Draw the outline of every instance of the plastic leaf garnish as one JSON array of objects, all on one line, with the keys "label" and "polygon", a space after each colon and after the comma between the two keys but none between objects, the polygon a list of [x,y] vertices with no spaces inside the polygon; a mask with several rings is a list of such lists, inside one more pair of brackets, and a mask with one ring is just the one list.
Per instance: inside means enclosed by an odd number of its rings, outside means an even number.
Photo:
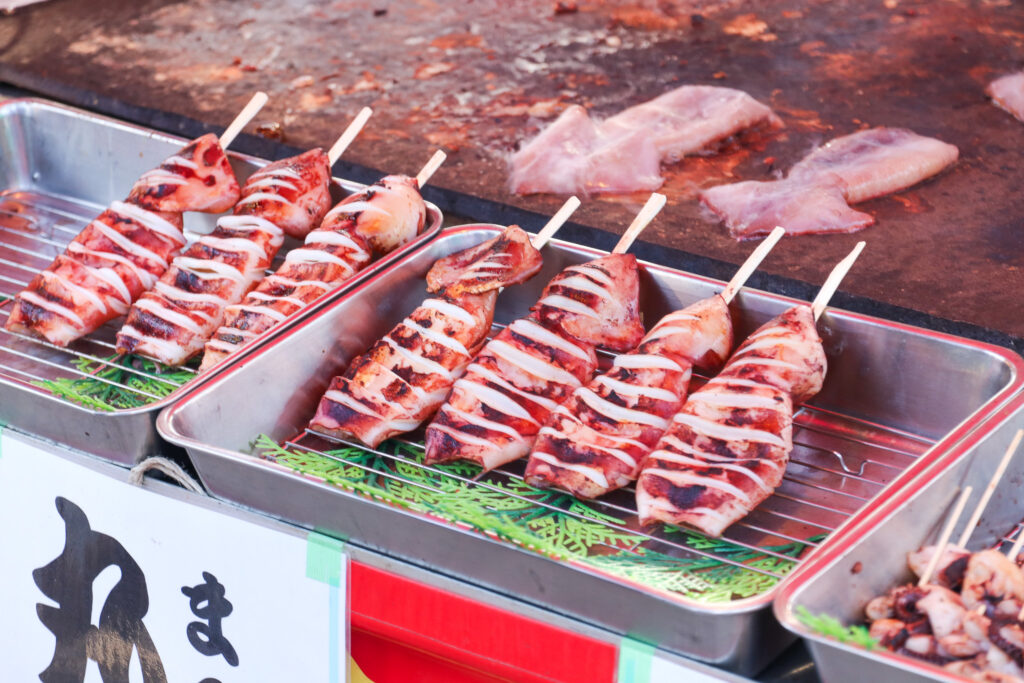
[{"label": "plastic leaf garnish", "polygon": [[834,639],[842,643],[851,643],[870,650],[880,646],[879,642],[871,636],[867,627],[861,624],[845,626],[836,618],[826,614],[815,615],[808,610],[806,606],[800,605],[795,610],[796,617],[803,625],[815,632]]},{"label": "plastic leaf garnish", "polygon": [[[753,566],[782,576],[790,570],[807,544],[798,542],[764,548],[787,557],[776,557],[719,539],[706,538],[697,533],[669,527],[664,531],[675,540],[714,557],[666,554],[650,547],[659,543],[624,526],[623,522],[563,492],[534,488],[521,480],[492,476],[482,482],[471,481],[481,472],[479,466],[460,462],[423,467],[423,448],[401,442],[385,442],[378,450],[395,457],[387,457],[355,447],[343,447],[321,453],[282,446],[265,434],[253,440],[254,453],[297,472],[380,502],[443,519],[548,556],[570,561],[650,587],[707,602],[726,602],[763,593],[778,583],[778,578],[744,568]],[[727,559],[742,566],[736,566],[715,558]]]},{"label": "plastic leaf garnish", "polygon": [[142,357],[133,355],[120,356],[113,355],[105,358],[103,363],[84,358],[75,358],[71,362],[76,369],[89,375],[34,381],[34,385],[44,388],[59,397],[96,410],[113,411],[144,406],[163,398],[195,376],[194,371],[172,368]]}]

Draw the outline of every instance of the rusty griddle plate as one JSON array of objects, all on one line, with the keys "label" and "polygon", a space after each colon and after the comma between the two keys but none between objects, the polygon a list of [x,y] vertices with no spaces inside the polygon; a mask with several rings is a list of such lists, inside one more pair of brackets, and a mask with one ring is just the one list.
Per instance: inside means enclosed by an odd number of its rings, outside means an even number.
[{"label": "rusty griddle plate", "polygon": [[[868,239],[868,250],[842,287],[851,294],[1024,337],[1018,294],[1024,284],[1024,209],[1017,197],[1024,180],[1024,125],[988,103],[982,88],[992,77],[1021,67],[1024,57],[1024,14],[1007,2],[818,1],[796,8],[784,2],[648,3],[579,2],[576,11],[554,11],[575,3],[543,1],[292,2],[243,7],[230,0],[177,3],[55,0],[0,19],[0,60],[22,86],[42,78],[129,103],[224,125],[257,87],[269,91],[272,99],[260,121],[280,123],[291,146],[325,145],[362,105],[373,105],[376,115],[345,159],[375,169],[412,172],[438,144],[452,154],[433,182],[451,190],[544,214],[557,208],[562,198],[508,196],[506,161],[510,152],[573,101],[603,117],[683,83],[708,83],[740,88],[771,104],[788,125],[785,131],[712,157],[690,158],[666,170],[670,205],[642,237],[646,242],[729,263],[740,263],[752,246],[730,240],[723,226],[708,218],[694,199],[698,188],[729,181],[772,178],[822,141],[870,125],[906,126],[958,145],[962,156],[956,168],[905,193],[857,205],[877,217],[879,224],[858,234],[786,239],[763,266],[768,273],[817,284],[857,239]],[[573,218],[604,233],[590,233],[588,242],[607,247],[643,201],[642,195],[591,199]],[[483,220],[499,220],[466,201],[450,208]]]}]

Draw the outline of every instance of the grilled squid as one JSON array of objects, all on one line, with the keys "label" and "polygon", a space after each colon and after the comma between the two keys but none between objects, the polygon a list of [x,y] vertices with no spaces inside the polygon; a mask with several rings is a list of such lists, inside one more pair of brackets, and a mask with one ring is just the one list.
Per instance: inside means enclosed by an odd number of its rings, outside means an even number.
[{"label": "grilled squid", "polygon": [[156,359],[167,365],[180,365],[201,350],[206,341],[222,323],[226,307],[239,301],[263,276],[284,240],[285,226],[294,234],[307,233],[320,222],[329,206],[329,169],[326,155],[320,149],[269,164],[247,180],[233,215],[220,218],[213,232],[201,237],[174,261],[155,286],[135,303],[117,337],[118,353],[135,353]]},{"label": "grilled squid", "polygon": [[484,341],[491,326],[497,294],[502,287],[527,279],[540,269],[542,259],[524,231],[512,225],[499,236],[482,244],[438,261],[427,275],[428,289],[433,294],[367,352],[353,360],[343,375],[333,378],[310,424],[311,429],[333,436],[355,438],[373,447],[389,437],[415,429],[437,409]]},{"label": "grilled squid", "polygon": [[133,188],[127,201],[117,201],[84,228],[60,255],[17,296],[6,326],[10,330],[39,335],[55,345],[64,346],[94,331],[107,322],[124,314],[142,293],[154,285],[186,242],[182,232],[182,211],[221,211],[232,206],[239,196],[238,184],[216,136],[206,135],[194,141],[170,157],[158,168],[143,174]]},{"label": "grilled squid", "polygon": [[733,332],[727,304],[721,296],[716,295],[663,317],[633,352],[617,356],[610,371],[596,377],[588,384],[575,390],[569,400],[554,410],[544,425],[532,450],[526,472],[527,481],[536,486],[554,486],[568,491],[579,497],[592,498],[621,487],[636,479],[644,456],[653,448],[685,401],[693,365],[714,371],[722,364],[732,346]]},{"label": "grilled squid", "polygon": [[174,212],[197,211],[211,213],[220,213],[231,209],[240,198],[240,189],[227,157],[217,137],[211,133],[196,139],[176,154],[168,158],[157,168],[144,173],[133,186],[127,201],[153,211]]},{"label": "grilled squid", "polygon": [[517,320],[486,344],[458,382],[426,432],[426,462],[441,462],[459,459],[473,461],[488,470],[526,455],[548,416],[592,375],[597,367],[596,347],[600,345],[616,350],[630,349],[644,333],[638,311],[639,280],[635,256],[614,254],[568,268],[549,282],[529,317]]},{"label": "grilled squid", "polygon": [[721,373],[689,397],[643,465],[636,487],[638,513],[642,524],[656,521],[689,525],[715,537],[767,498],[781,481],[792,447],[793,408],[821,390],[827,363],[809,306],[797,306],[765,324],[747,339],[730,358]]},{"label": "grilled squid", "polygon": [[426,208],[415,179],[406,176],[392,175],[365,189],[348,197],[328,212],[320,226],[307,234],[303,247],[289,252],[278,270],[267,277],[239,303],[227,307],[223,324],[206,344],[200,371],[204,371],[265,331],[275,326],[351,277],[369,263],[375,254],[385,254],[411,241],[422,231],[426,220]]}]

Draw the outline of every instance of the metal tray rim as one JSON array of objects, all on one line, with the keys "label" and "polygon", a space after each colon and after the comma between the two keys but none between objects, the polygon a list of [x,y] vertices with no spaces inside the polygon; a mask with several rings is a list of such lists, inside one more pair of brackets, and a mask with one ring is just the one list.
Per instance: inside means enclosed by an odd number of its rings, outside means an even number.
[{"label": "metal tray rim", "polygon": [[[1004,403],[1007,396],[1018,391],[1024,379],[1024,359],[1007,349],[982,342],[964,339],[943,333],[837,309],[828,310],[842,311],[842,315],[874,325],[883,325],[906,331],[942,339],[983,350],[1004,360],[1011,369],[1011,375],[1006,386],[919,457],[910,467],[886,487],[892,493],[905,486],[910,473],[931,461],[941,449],[950,449],[962,435],[975,429],[993,409]],[[792,577],[792,573],[783,578],[771,589],[759,595],[722,604],[706,603],[642,586],[637,587],[654,596],[705,614],[741,614],[758,610],[774,600],[777,593]],[[194,394],[213,387],[213,382],[207,382],[182,396],[177,404],[162,411],[157,421],[157,429],[164,439],[187,449],[205,448],[207,452],[223,458],[252,457],[240,453],[205,444],[178,433],[174,425],[174,415]],[[830,546],[832,539],[845,537],[845,530],[867,511],[865,505],[833,531],[832,537],[810,551],[794,568],[794,573]],[[473,223],[450,228],[442,232],[444,236],[480,229],[500,230],[504,227],[493,224]],[[358,296],[359,291],[378,278],[382,278],[401,264],[395,264],[375,274],[347,292],[344,297]],[[284,341],[291,331],[289,329],[247,357],[251,359]],[[555,239],[551,241],[562,244],[599,256],[606,252],[581,245]],[[771,298],[794,303],[806,303],[797,299],[759,290],[752,290]],[[641,260],[643,268],[669,272],[684,272]],[[716,285],[723,285],[722,281],[686,272],[688,277]],[[326,312],[326,307],[306,319],[307,324]],[[336,487],[329,487],[334,491],[365,501]],[[598,572],[591,572],[607,580],[612,579]],[[215,379],[222,380],[228,374],[222,373]],[[615,581],[629,584],[616,576]],[[585,568],[573,565],[576,570]]]}]

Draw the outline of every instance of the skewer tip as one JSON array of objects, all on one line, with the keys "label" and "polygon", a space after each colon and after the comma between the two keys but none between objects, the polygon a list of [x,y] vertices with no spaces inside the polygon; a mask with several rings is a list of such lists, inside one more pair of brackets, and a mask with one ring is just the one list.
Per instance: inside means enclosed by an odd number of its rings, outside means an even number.
[{"label": "skewer tip", "polygon": [[437,150],[419,172],[416,177],[418,185],[421,189],[426,185],[429,180],[439,167],[443,164],[447,157],[446,153],[442,150]]},{"label": "skewer tip", "polygon": [[226,148],[230,145],[245,126],[250,122],[269,100],[269,96],[264,91],[257,91],[252,97],[222,134],[219,139],[222,148]]},{"label": "skewer tip", "polygon": [[328,152],[329,165],[333,166],[338,160],[347,148],[355,139],[359,134],[373,113],[371,107],[363,107],[347,127]]},{"label": "skewer tip", "polygon": [[720,294],[726,303],[730,303],[749,278],[786,232],[783,227],[777,226],[754,250],[738,270]]},{"label": "skewer tip", "polygon": [[811,305],[814,320],[817,321],[828,305],[843,280],[853,266],[866,244],[866,241],[859,241],[852,251],[835,266]]},{"label": "skewer tip", "polygon": [[581,204],[581,201],[575,196],[570,196],[562,206],[551,218],[539,232],[532,238],[531,243],[535,249],[540,250],[563,225]]},{"label": "skewer tip", "polygon": [[611,253],[618,254],[625,253],[640,234],[660,212],[667,202],[667,196],[656,192],[651,195],[613,249]]},{"label": "skewer tip", "polygon": [[941,557],[945,552],[954,529],[973,490],[973,486],[966,486],[962,491],[950,516],[943,529],[933,555],[921,576],[917,586],[923,587],[929,583]]}]

